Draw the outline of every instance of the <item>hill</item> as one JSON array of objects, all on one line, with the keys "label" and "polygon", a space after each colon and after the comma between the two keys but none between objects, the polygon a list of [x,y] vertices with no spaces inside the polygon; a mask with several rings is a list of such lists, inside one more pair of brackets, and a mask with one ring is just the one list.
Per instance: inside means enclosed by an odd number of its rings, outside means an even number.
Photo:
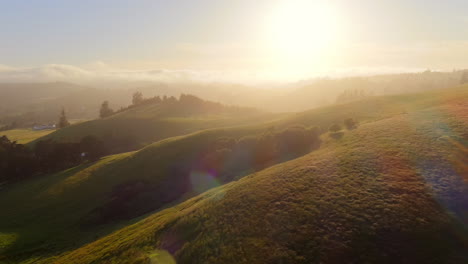
[{"label": "hill", "polygon": [[109,142],[108,145],[113,146],[114,153],[136,149],[156,141],[169,137],[182,135],[210,128],[249,125],[273,120],[278,118],[282,115],[264,113],[254,109],[233,107],[227,106],[212,102],[202,100],[194,96],[182,95],[180,101],[172,96],[163,102],[150,102],[118,112],[110,117],[84,122],[58,130],[37,140],[53,139],[57,141],[74,142],[79,141],[83,136],[92,135],[98,137],[105,141]]},{"label": "hill", "polygon": [[[344,258],[354,262],[375,262],[390,263],[398,260],[404,263],[456,263],[465,261],[466,233],[461,227],[466,221],[467,195],[466,141],[468,137],[468,90],[461,88],[416,95],[386,97],[319,109],[292,116],[265,126],[211,130],[157,142],[139,151],[110,156],[92,164],[87,164],[53,175],[19,184],[0,193],[0,221],[4,261],[32,263],[149,263],[169,252],[181,263],[320,263],[340,263]],[[174,180],[182,161],[197,154],[217,139],[225,137],[239,138],[250,134],[261,134],[274,123],[277,128],[301,122],[308,127],[311,123],[325,127],[352,114],[362,122],[358,129],[342,132],[342,138],[334,139],[327,133],[322,135],[323,143],[321,148],[306,155],[254,173],[176,205],[185,197],[159,200],[146,196],[132,196],[130,189],[123,189],[124,196],[130,193],[129,211],[141,211],[148,202],[165,201],[167,209],[137,218],[121,218],[116,222],[94,222],[96,213],[104,212],[116,197],[114,192],[126,186],[141,192],[146,185],[157,186],[168,193],[177,190]],[[203,175],[192,174],[186,198],[222,183]],[[121,185],[133,181],[136,185]]]},{"label": "hill", "polygon": [[450,72],[438,72],[428,71],[417,73],[395,74],[329,79],[319,79],[306,80],[296,83],[277,85],[266,84],[256,87],[224,83],[172,82],[168,83],[162,82],[140,81],[129,82],[115,81],[107,83],[86,83],[93,86],[82,86],[64,82],[46,83],[0,83],[0,127],[12,125],[20,128],[29,127],[35,124],[56,122],[58,113],[64,106],[70,119],[93,119],[97,117],[100,104],[104,101],[108,101],[113,109],[118,109],[129,104],[133,93],[140,90],[145,96],[165,95],[178,97],[182,94],[191,94],[212,101],[245,107],[250,107],[273,112],[286,112],[301,111],[322,106],[334,104],[345,93],[358,91],[366,95],[384,95],[414,93],[453,87],[463,81],[464,70]]},{"label": "hill", "polygon": [[92,86],[81,86],[69,83],[59,82],[55,83],[0,83],[0,127],[15,124],[13,126],[22,128],[31,126],[35,124],[56,122],[58,114],[63,106],[66,110],[68,117],[72,119],[96,119],[99,115],[99,107],[103,101],[109,101],[111,107],[116,110],[131,104],[132,94],[138,91],[149,97],[158,95],[163,96],[173,96],[178,97],[182,94],[192,94],[208,100],[228,104],[262,108],[262,104],[251,104],[257,99],[278,93],[272,90],[257,89],[245,86],[221,83],[204,84],[190,82],[172,83],[150,82],[132,82],[125,84],[117,82],[107,83],[97,83]]}]

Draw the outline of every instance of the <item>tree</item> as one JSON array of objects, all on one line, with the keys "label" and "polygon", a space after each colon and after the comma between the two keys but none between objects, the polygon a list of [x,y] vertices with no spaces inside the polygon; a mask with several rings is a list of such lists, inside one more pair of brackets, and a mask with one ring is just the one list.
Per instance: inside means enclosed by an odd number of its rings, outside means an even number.
[{"label": "tree", "polygon": [[332,132],[337,132],[341,130],[341,126],[338,124],[332,124],[334,125],[330,126],[329,131]]},{"label": "tree", "polygon": [[462,74],[461,81],[460,79],[460,84],[463,84],[468,83],[468,71],[464,71]]},{"label": "tree", "polygon": [[70,124],[67,119],[64,108],[62,108],[61,114],[59,118],[58,126],[59,128],[63,128],[69,126]]},{"label": "tree", "polygon": [[0,138],[0,183],[17,181],[27,177],[31,176],[35,173],[36,165],[33,154],[32,154],[31,150],[23,145],[19,144],[15,141],[10,141],[5,135]]},{"label": "tree", "polygon": [[103,118],[107,117],[113,114],[114,112],[109,106],[109,105],[108,101],[104,101],[101,106],[100,111],[100,117]]},{"label": "tree", "polygon": [[169,96],[171,97],[167,98],[166,102],[171,103],[176,103],[177,102],[177,98],[173,97],[175,96]]},{"label": "tree", "polygon": [[356,128],[357,124],[357,122],[352,118],[348,118],[344,120],[344,124],[345,126],[348,130],[352,130],[352,129]]},{"label": "tree", "polygon": [[133,105],[138,105],[142,103],[144,101],[143,96],[141,92],[137,91],[138,92],[133,93],[132,102]]}]

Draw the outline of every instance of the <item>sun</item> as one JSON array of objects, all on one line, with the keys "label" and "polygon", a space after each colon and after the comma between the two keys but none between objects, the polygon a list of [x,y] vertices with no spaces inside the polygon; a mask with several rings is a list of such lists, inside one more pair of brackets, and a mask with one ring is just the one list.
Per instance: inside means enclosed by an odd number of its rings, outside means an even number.
[{"label": "sun", "polygon": [[328,1],[312,0],[287,0],[278,2],[274,7],[267,21],[267,40],[269,48],[276,62],[290,68],[318,67],[325,62],[326,58],[332,50],[338,39],[339,32],[339,17],[337,13]]}]

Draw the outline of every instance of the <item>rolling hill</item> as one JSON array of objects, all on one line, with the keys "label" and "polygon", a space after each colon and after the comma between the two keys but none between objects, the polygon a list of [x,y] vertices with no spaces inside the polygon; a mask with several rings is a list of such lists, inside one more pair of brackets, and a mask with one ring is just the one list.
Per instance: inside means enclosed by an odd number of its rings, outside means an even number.
[{"label": "rolling hill", "polygon": [[[193,99],[194,102],[186,102],[177,101],[174,97],[173,102],[161,103],[151,103],[129,108],[106,118],[93,120],[81,123],[58,130],[37,140],[44,140],[51,139],[64,142],[75,142],[80,140],[83,136],[92,135],[98,137],[105,141],[116,142],[125,142],[125,145],[131,145],[123,150],[133,150],[162,139],[174,136],[178,136],[206,129],[222,127],[249,125],[275,120],[282,116],[281,114],[271,114],[248,108],[241,108],[226,106],[220,104],[202,100],[192,96],[187,96]],[[122,152],[117,143],[114,143],[115,146],[114,153]]]},{"label": "rolling hill", "polygon": [[[467,190],[468,86],[454,89],[409,95],[369,98],[363,101],[327,107],[296,114],[262,125],[209,130],[163,140],[136,151],[106,157],[94,163],[82,165],[56,174],[14,185],[0,193],[0,257],[4,263],[157,263],[174,258],[180,263],[342,263],[344,258],[353,263],[377,262],[384,263],[461,263],[467,260]],[[197,171],[197,167],[184,161],[195,158],[218,139],[228,137],[237,139],[295,125],[327,127],[348,117],[357,118],[362,123],[357,129],[341,132],[340,137],[332,137],[328,132],[322,135],[322,147],[299,158],[240,175],[233,182],[220,186],[223,182]],[[102,221],[114,202],[120,199],[122,205],[110,221]],[[164,196],[147,196],[155,190]],[[190,164],[182,174],[176,170]],[[151,208],[146,205],[158,202],[158,206]],[[138,211],[138,216],[126,214]]]},{"label": "rolling hill", "polygon": [[212,101],[245,107],[252,107],[271,112],[284,112],[301,111],[335,103],[340,95],[345,91],[362,91],[367,94],[378,95],[403,94],[449,88],[463,82],[463,70],[450,72],[437,72],[427,71],[418,73],[392,74],[332,79],[314,79],[293,83],[274,86],[265,84],[257,87],[225,83],[171,82],[167,83],[163,82],[139,81],[123,82],[119,81],[109,82],[86,83],[86,86],[63,82],[39,83],[0,83],[0,127],[11,125],[22,128],[29,127],[36,123],[52,123],[57,121],[57,117],[62,107],[66,110],[69,118],[83,120],[93,119],[97,117],[100,104],[104,101],[109,101],[113,110],[130,104],[133,92],[140,91],[146,96],[164,95],[177,97],[181,94],[191,94]]}]

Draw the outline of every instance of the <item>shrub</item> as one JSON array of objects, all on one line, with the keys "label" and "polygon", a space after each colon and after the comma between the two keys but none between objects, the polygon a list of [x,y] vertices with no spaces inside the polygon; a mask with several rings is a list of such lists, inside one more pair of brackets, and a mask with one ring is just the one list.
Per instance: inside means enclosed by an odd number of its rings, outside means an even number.
[{"label": "shrub", "polygon": [[351,130],[357,127],[357,122],[352,118],[348,118],[344,120],[344,126],[349,130]]},{"label": "shrub", "polygon": [[335,123],[335,125],[334,123],[331,127],[330,125],[329,131],[332,132],[337,132],[341,130],[342,129],[340,125]]}]

